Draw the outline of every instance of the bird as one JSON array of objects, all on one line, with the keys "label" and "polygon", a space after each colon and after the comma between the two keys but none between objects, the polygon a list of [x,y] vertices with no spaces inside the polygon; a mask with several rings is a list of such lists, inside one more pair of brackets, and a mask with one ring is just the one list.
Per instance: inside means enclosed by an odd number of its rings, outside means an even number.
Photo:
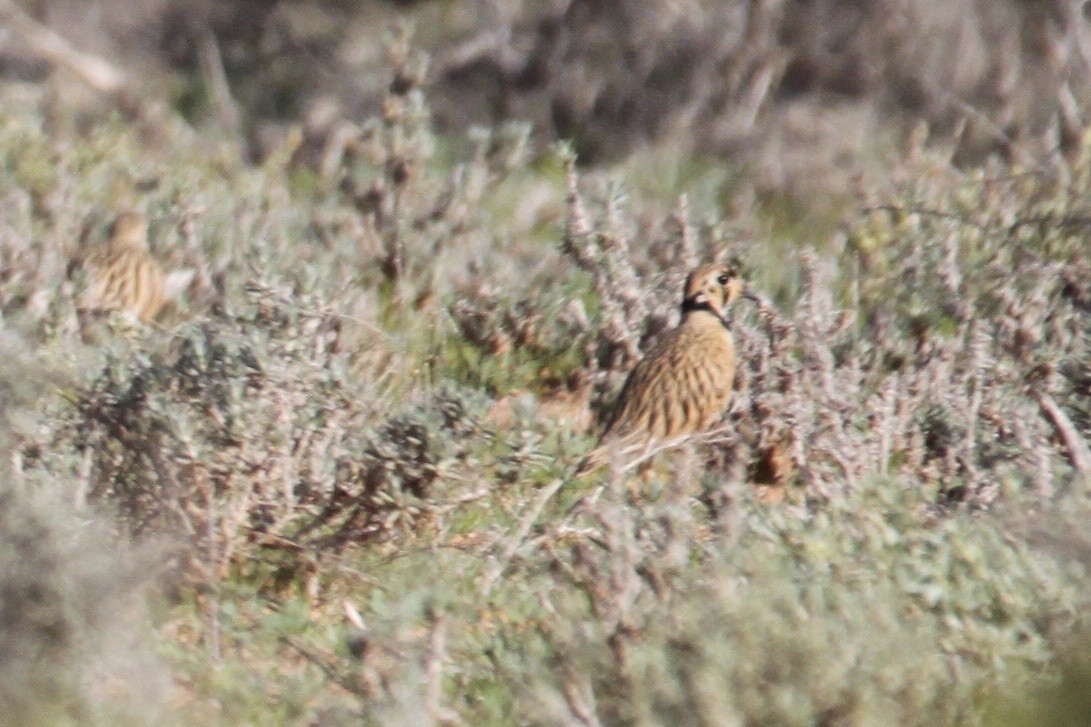
[{"label": "bird", "polygon": [[92,252],[83,262],[88,278],[87,284],[77,303],[77,309],[82,312],[104,312],[115,311],[147,323],[155,318],[167,301],[167,277],[159,263],[152,256],[148,248],[148,222],[144,216],[136,212],[127,211],[118,214],[111,225],[108,241],[104,248]]},{"label": "bird", "polygon": [[678,326],[665,334],[630,372],[609,414],[599,442],[586,456],[576,470],[577,477],[587,475],[612,462],[625,465],[635,460],[644,460],[659,447],[667,447],[692,434],[705,430],[721,416],[731,396],[736,366],[735,346],[730,328],[729,308],[740,297],[754,298],[744,283],[736,263],[702,265],[692,270],[686,278],[681,307],[682,317]]}]

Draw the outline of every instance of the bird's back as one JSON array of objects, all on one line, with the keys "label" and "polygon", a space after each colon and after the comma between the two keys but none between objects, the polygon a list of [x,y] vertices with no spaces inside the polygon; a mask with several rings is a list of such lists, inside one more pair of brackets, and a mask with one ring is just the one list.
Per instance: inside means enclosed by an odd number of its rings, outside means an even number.
[{"label": "bird's back", "polygon": [[81,307],[89,310],[108,311],[112,310],[132,313],[147,322],[155,318],[165,303],[165,276],[160,266],[146,250],[131,246],[112,246],[89,257],[86,266],[90,278],[87,290],[81,301]]},{"label": "bird's back", "polygon": [[682,325],[668,333],[630,373],[603,435],[603,441],[638,434],[653,439],[669,439],[685,435],[706,427],[720,415],[730,396],[735,371],[734,350],[731,334],[719,320],[710,315],[689,317]]},{"label": "bird's back", "polygon": [[689,315],[680,326],[666,334],[629,374],[598,445],[585,458],[576,472],[579,477],[605,464],[611,456],[627,457],[638,454],[649,446],[683,437],[708,427],[721,415],[731,395],[735,370],[735,356],[732,336],[720,319],[709,313],[702,312]]}]

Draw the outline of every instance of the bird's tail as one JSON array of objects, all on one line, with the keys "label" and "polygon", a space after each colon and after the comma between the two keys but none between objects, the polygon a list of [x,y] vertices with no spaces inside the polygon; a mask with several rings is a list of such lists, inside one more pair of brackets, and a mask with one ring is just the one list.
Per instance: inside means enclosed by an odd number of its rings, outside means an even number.
[{"label": "bird's tail", "polygon": [[605,467],[609,466],[618,472],[628,471],[635,464],[646,459],[653,444],[650,440],[631,436],[625,437],[613,437],[603,440],[585,455],[576,469],[574,476],[580,478],[590,475]]}]

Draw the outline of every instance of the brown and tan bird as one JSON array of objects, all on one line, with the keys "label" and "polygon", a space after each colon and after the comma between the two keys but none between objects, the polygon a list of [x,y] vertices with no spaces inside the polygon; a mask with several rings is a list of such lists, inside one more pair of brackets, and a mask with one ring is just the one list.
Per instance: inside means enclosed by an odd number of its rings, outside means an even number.
[{"label": "brown and tan bird", "polygon": [[599,443],[584,459],[577,471],[577,476],[586,475],[611,462],[626,468],[631,462],[645,459],[660,446],[669,446],[686,436],[706,429],[721,416],[731,395],[735,371],[735,350],[727,313],[729,306],[747,292],[735,264],[707,264],[694,269],[685,281],[681,323],[664,335],[630,373],[613,408]]},{"label": "brown and tan bird", "polygon": [[103,312],[114,311],[133,316],[146,323],[154,319],[166,302],[166,276],[160,265],[150,254],[147,237],[148,223],[144,216],[134,212],[123,212],[117,216],[111,227],[109,239],[105,247],[90,254],[83,263],[88,277],[87,284],[76,306],[82,312]]}]

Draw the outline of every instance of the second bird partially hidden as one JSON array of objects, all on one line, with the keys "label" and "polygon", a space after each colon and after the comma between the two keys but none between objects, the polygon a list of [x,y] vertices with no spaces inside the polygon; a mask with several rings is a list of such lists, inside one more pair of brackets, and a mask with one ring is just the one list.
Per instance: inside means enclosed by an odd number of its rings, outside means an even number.
[{"label": "second bird partially hidden", "polygon": [[111,227],[109,239],[104,249],[96,251],[88,257],[85,263],[90,279],[78,303],[80,309],[87,312],[116,311],[133,316],[144,322],[153,320],[167,301],[164,290],[166,277],[161,267],[148,250],[147,221],[142,215],[132,212],[124,212],[115,219]]},{"label": "second bird partially hidden", "polygon": [[81,328],[92,316],[115,313],[134,321],[149,323],[157,317],[167,303],[177,299],[190,285],[197,271],[191,268],[165,272],[149,250],[148,237],[148,220],[141,214],[132,211],[119,214],[111,225],[109,239],[105,245],[85,256],[74,261],[76,267],[82,267],[84,287],[76,302],[77,311],[81,318]]}]

